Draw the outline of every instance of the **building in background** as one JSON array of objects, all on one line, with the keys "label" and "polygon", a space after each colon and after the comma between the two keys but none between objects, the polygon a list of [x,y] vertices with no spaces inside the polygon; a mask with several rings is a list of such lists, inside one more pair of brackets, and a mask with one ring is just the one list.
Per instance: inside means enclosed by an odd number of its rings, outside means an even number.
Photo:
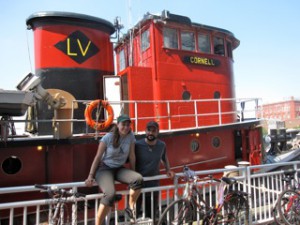
[{"label": "building in background", "polygon": [[262,112],[263,118],[264,118],[269,121],[283,121],[285,124],[285,128],[299,128],[300,126],[300,99],[296,99],[293,97],[289,98],[291,99],[271,103],[265,104],[263,104],[262,108]]}]

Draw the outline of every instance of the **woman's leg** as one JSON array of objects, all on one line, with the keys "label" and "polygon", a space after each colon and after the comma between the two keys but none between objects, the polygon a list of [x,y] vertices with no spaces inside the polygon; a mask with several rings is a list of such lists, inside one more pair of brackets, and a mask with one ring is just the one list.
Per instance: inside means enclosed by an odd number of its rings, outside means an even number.
[{"label": "woman's leg", "polygon": [[130,189],[129,194],[129,206],[131,209],[135,209],[135,204],[137,200],[138,196],[139,197],[141,190],[142,189],[135,189],[137,190]]},{"label": "woman's leg", "polygon": [[138,173],[132,170],[126,168],[122,168],[117,171],[116,178],[120,182],[128,184],[130,188],[129,195],[129,207],[132,209],[134,209],[135,204],[140,194],[141,189],[143,185],[143,177]]},{"label": "woman's leg", "polygon": [[100,205],[98,209],[97,216],[96,225],[101,225],[110,209],[113,206],[115,197],[114,173],[113,170],[108,170],[110,169],[101,170],[101,169],[97,171],[96,176],[96,180],[100,188],[105,195],[105,196],[101,198],[100,203]]},{"label": "woman's leg", "polygon": [[105,219],[105,218],[111,207],[105,205],[101,203],[98,209],[97,213],[97,217],[95,225],[101,225]]}]

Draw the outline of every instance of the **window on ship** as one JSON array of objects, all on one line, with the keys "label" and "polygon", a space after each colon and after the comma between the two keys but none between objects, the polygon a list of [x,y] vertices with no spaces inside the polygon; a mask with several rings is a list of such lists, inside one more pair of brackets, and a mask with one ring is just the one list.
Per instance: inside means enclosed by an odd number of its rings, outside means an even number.
[{"label": "window on ship", "polygon": [[224,43],[224,39],[220,37],[214,37],[214,52],[215,54],[224,56],[225,54]]},{"label": "window on ship", "polygon": [[146,50],[150,47],[150,34],[149,29],[145,31],[144,31],[141,36],[141,49],[143,53]]},{"label": "window on ship", "polygon": [[124,49],[122,49],[119,54],[119,69],[120,71],[126,68],[126,66],[125,53]]},{"label": "window on ship", "polygon": [[198,51],[204,53],[211,53],[211,47],[210,36],[207,34],[198,33]]},{"label": "window on ship", "polygon": [[186,50],[195,51],[195,34],[192,32],[181,32],[181,48],[182,50]]},{"label": "window on ship", "polygon": [[164,43],[164,47],[167,48],[178,49],[178,37],[177,30],[175,29],[169,28],[165,28],[163,29]]}]

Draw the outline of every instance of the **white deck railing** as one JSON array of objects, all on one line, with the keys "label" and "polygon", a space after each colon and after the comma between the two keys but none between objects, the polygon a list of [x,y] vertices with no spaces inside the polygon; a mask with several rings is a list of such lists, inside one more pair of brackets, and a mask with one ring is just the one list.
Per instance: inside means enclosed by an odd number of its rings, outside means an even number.
[{"label": "white deck railing", "polygon": [[[273,220],[272,215],[272,209],[277,199],[279,194],[283,189],[284,185],[282,180],[283,174],[283,170],[278,170],[266,173],[262,171],[266,168],[275,166],[273,165],[266,165],[243,167],[239,167],[234,170],[238,172],[239,188],[250,194],[249,202],[250,206],[251,218],[250,224],[257,224],[269,222]],[[7,224],[11,225],[18,224],[28,225],[35,224],[40,224],[42,216],[43,207],[48,207],[49,199],[33,199],[29,201],[13,202],[5,202],[0,203],[0,224]],[[72,216],[81,215],[77,219],[79,224],[88,224],[88,221],[94,221],[99,202],[100,194],[89,194],[83,201],[82,208],[73,208]],[[175,182],[174,185],[164,186],[157,188],[148,188],[142,190],[142,196],[145,197],[145,193],[149,192],[153,194],[154,191],[159,191],[159,215],[162,213],[164,206],[169,204],[174,198],[181,197],[176,195],[183,187]],[[0,188],[0,197],[9,194],[16,193],[21,193],[25,195],[31,191],[38,191],[32,186],[24,186],[22,187],[10,187]],[[123,224],[126,220],[124,222],[123,211],[124,205],[121,206],[121,203],[116,203],[115,208],[107,219],[114,221],[114,224]],[[217,187],[217,184],[210,184],[202,188],[202,193],[209,197],[209,201],[212,205],[216,200],[217,196],[214,194]],[[214,170],[197,171],[196,175],[216,175],[231,171],[234,169],[218,169]],[[275,164],[278,166],[286,168],[290,167],[299,173],[300,161]],[[76,182],[78,183],[56,184],[55,185],[62,188],[71,188],[76,189],[84,186],[84,182]],[[118,192],[123,195],[124,203],[126,206],[128,190],[122,190]],[[152,224],[152,220],[146,219],[143,213],[143,220],[138,224]],[[163,179],[169,179],[164,175],[148,178],[144,180]],[[95,206],[90,209],[89,205]]]},{"label": "white deck railing", "polygon": [[[206,99],[184,100],[146,101],[127,101],[109,102],[112,106],[114,110],[114,122],[115,122],[120,113],[126,113],[130,112],[134,126],[134,131],[136,134],[143,133],[145,124],[147,121],[152,120],[159,121],[161,125],[160,131],[164,132],[204,128],[214,126],[219,126],[256,121],[262,119],[262,114],[261,99],[255,98],[235,99]],[[74,127],[74,124],[81,124],[85,129],[86,133],[90,133],[90,130],[86,124],[83,114],[82,119],[74,118],[75,105],[81,105],[84,109],[91,100],[77,100],[73,102],[71,110],[71,115],[69,119],[64,118],[64,119],[59,118],[38,120],[33,119],[31,120],[16,117],[11,120],[6,120],[3,117],[0,121],[0,125],[5,133],[0,133],[0,140],[9,140],[9,138],[16,138],[8,131],[13,126],[17,127],[17,130],[22,130],[20,134],[23,134],[25,122],[36,123],[34,124],[45,123],[49,123],[53,125],[53,131],[59,132],[61,126],[67,122],[71,123],[71,127]],[[59,138],[60,135],[56,133],[55,137]],[[106,116],[106,113],[102,114]],[[146,108],[150,110],[145,110]]]}]

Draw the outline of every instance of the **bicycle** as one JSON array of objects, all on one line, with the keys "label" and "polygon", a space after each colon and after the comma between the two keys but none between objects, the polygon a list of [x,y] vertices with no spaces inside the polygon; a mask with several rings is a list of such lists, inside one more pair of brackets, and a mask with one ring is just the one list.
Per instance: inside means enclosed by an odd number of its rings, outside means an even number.
[{"label": "bicycle", "polygon": [[[280,225],[285,224],[283,220],[280,216],[279,213],[278,209],[278,205],[282,205],[280,207],[286,204],[285,201],[283,202],[280,201],[280,196],[275,203],[272,210],[272,214],[275,222]],[[293,179],[294,181],[294,176],[295,170],[286,170],[288,171],[284,171],[284,177],[281,179],[286,182],[285,183],[286,185],[285,184],[284,190],[286,190],[290,189],[292,182]]]},{"label": "bicycle", "polygon": [[[211,176],[206,177],[201,179],[195,175],[195,172],[191,170],[186,166],[184,166],[184,173],[185,187],[183,197],[172,202],[163,212],[158,222],[158,225],[179,224],[193,224],[194,221],[198,221],[202,219],[202,225],[219,224],[221,223],[226,224],[248,224],[249,207],[247,198],[248,194],[244,192],[230,189],[229,187],[236,183],[236,179],[232,178],[223,177],[220,179],[216,179]],[[197,184],[199,181],[207,183],[207,181],[211,183],[215,181],[220,183],[219,188],[219,201],[216,207],[212,207],[205,201],[200,192]]]},{"label": "bicycle", "polygon": [[241,224],[249,225],[249,212],[248,193],[242,191],[236,190],[229,188],[238,182],[235,178],[222,177],[220,180],[214,179],[216,181],[221,183],[219,189],[219,201],[217,205],[213,208],[209,210],[203,220],[203,225],[229,224],[231,225],[236,224],[240,225]]},{"label": "bicycle", "polygon": [[[300,198],[299,185],[299,181],[295,182],[294,186],[287,189],[282,192],[278,198],[277,209],[278,210],[280,219],[282,220],[284,224],[288,225],[292,225],[299,224],[300,218]],[[291,170],[293,171],[290,171],[290,178],[289,183],[290,185],[292,179],[294,179],[294,175],[295,171]]]},{"label": "bicycle", "polygon": [[[51,198],[51,199],[46,201],[49,205],[49,209],[48,220],[49,225],[57,225],[70,224],[69,220],[69,216],[67,203],[72,203],[72,204],[75,208],[77,211],[77,202],[79,198],[83,198],[87,195],[77,192],[75,192],[71,189],[69,190],[61,189],[56,186],[47,186],[36,184],[34,187],[43,191],[46,191]],[[76,214],[72,216],[72,219],[71,224],[73,225],[77,224],[77,212]],[[65,216],[66,213],[66,218]]]}]

